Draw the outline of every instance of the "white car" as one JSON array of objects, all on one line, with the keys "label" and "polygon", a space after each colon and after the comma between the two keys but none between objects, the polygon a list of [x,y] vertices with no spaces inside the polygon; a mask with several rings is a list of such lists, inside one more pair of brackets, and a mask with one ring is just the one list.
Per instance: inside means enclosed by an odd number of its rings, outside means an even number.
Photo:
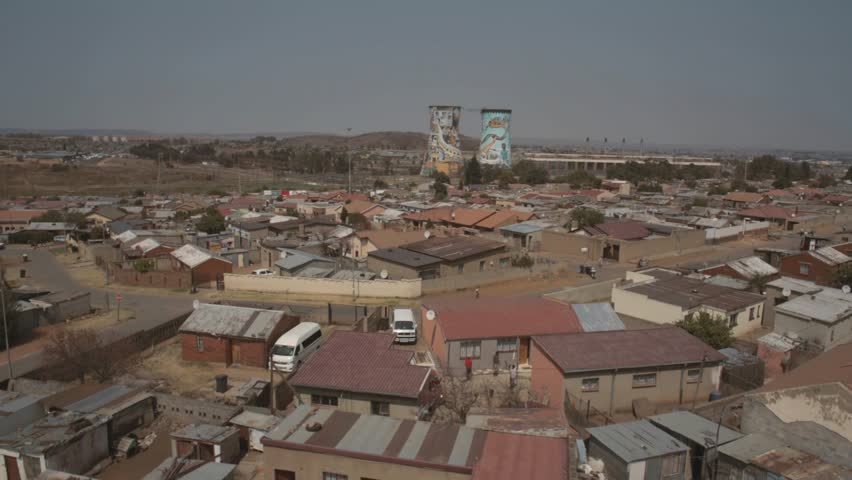
[{"label": "white car", "polygon": [[276,274],[272,271],[272,270],[264,268],[265,269],[257,269],[251,272],[252,275],[265,276],[271,276]]}]

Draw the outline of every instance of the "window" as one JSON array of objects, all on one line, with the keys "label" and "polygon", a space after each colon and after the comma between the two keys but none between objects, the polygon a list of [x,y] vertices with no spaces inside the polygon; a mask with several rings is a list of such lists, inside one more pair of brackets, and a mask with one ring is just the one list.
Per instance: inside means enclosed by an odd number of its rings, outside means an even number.
[{"label": "window", "polygon": [[734,314],[729,315],[728,321],[730,329],[731,328],[733,328],[737,326],[737,321],[736,319],[737,315],[736,313]]},{"label": "window", "polygon": [[502,258],[499,260],[499,264],[501,268],[505,268],[509,266],[510,264],[510,258],[506,257],[507,258]]},{"label": "window", "polygon": [[649,374],[639,374],[633,375],[633,379],[632,383],[634,388],[639,388],[656,387],[656,373],[651,373]]},{"label": "window", "polygon": [[371,413],[375,415],[389,416],[389,403],[387,402],[375,401],[371,401]]},{"label": "window", "polygon": [[338,406],[338,398],[331,396],[317,395],[313,394],[311,397],[311,405],[319,405]]},{"label": "window", "polygon": [[486,262],[484,260],[479,262],[479,270],[480,272],[484,271]]},{"label": "window", "polygon": [[464,359],[468,357],[479,359],[480,358],[481,348],[481,342],[477,341],[469,341],[465,342],[461,342],[460,347],[460,358]]},{"label": "window", "polygon": [[316,341],[322,336],[321,331],[318,330],[318,331],[313,334],[306,339],[302,344],[305,349]]},{"label": "window", "polygon": [[755,307],[751,307],[749,310],[749,321],[754,320],[755,318]]},{"label": "window", "polygon": [[204,350],[204,340],[202,336],[196,336],[196,347],[198,352],[203,352]]},{"label": "window", "polygon": [[348,476],[346,475],[335,473],[327,472],[323,472],[323,480],[348,480]]},{"label": "window", "polygon": [[690,369],[688,370],[687,371],[687,383],[700,383],[701,381],[701,370],[699,369]]},{"label": "window", "polygon": [[662,474],[663,478],[667,478],[677,476],[684,472],[685,455],[682,453],[675,454],[666,456],[662,460]]},{"label": "window", "polygon": [[599,391],[599,377],[594,377],[592,378],[586,378],[582,379],[582,392],[595,392]]},{"label": "window", "polygon": [[802,275],[809,275],[810,273],[810,265],[807,263],[800,263],[799,266],[799,273]]},{"label": "window", "polygon": [[497,352],[513,352],[517,350],[517,342],[515,338],[502,338],[497,340]]},{"label": "window", "polygon": [[835,337],[835,333],[833,329],[831,329],[830,332],[830,342],[833,342]]},{"label": "window", "polygon": [[461,264],[457,266],[457,272],[459,273],[463,273],[464,271],[464,264]]}]

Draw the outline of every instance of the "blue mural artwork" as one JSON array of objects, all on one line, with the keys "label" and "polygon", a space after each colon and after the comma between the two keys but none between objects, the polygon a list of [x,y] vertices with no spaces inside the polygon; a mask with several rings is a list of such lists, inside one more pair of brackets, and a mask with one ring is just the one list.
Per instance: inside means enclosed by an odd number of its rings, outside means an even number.
[{"label": "blue mural artwork", "polygon": [[500,110],[484,109],[481,111],[482,127],[479,151],[479,159],[480,163],[508,167],[512,165],[511,149],[510,126],[511,110]]}]

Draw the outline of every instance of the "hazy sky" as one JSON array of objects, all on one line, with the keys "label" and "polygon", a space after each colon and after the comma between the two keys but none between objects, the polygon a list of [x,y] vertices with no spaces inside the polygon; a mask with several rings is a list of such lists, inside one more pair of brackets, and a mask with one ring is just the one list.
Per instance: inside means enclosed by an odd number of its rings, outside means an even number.
[{"label": "hazy sky", "polygon": [[[439,0],[337,1],[54,1],[6,0],[0,18],[0,127],[49,128],[134,128],[165,132],[321,131],[426,130],[428,104],[458,104],[475,110],[484,106],[513,108],[513,136],[558,139],[644,137],[646,142],[804,148],[852,148],[852,1],[751,0],[711,1],[443,1]],[[478,112],[462,113],[462,133],[478,135]]]}]

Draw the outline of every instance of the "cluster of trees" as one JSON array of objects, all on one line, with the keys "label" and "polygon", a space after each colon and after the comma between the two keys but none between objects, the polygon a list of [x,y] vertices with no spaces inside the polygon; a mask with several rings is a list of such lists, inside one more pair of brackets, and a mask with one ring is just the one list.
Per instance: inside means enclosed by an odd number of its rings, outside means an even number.
[{"label": "cluster of trees", "polygon": [[685,166],[675,166],[664,160],[660,161],[637,162],[629,161],[623,164],[613,165],[607,168],[607,178],[615,178],[628,181],[637,185],[643,182],[667,182],[676,179],[695,179],[712,178],[716,176],[714,169],[707,167],[690,164]]},{"label": "cluster of trees", "polygon": [[585,187],[598,188],[601,186],[602,180],[586,170],[576,170],[571,173],[553,178],[553,183],[565,183],[570,184],[572,188],[581,188]]},{"label": "cluster of trees", "polygon": [[697,314],[690,314],[683,319],[675,323],[675,325],[685,330],[692,335],[698,338],[716,350],[729,347],[733,342],[733,333],[727,321],[724,317],[711,315],[710,313],[702,311]]},{"label": "cluster of trees", "polygon": [[[747,173],[748,180],[767,180],[772,179],[779,180],[783,180],[788,183],[794,181],[806,181],[811,179],[813,175],[809,162],[802,161],[797,164],[779,159],[772,155],[762,155],[753,158],[748,164]],[[744,178],[744,166],[738,165],[735,174],[735,178]]]},{"label": "cluster of trees", "polygon": [[565,227],[571,229],[573,223],[579,229],[588,226],[594,226],[603,223],[605,218],[603,213],[595,209],[587,207],[579,207],[572,210],[570,214],[570,223]]},{"label": "cluster of trees", "polygon": [[198,221],[196,224],[196,228],[198,231],[202,231],[208,234],[212,234],[219,233],[225,230],[225,225],[224,218],[215,208],[210,207]]},{"label": "cluster of trees", "polygon": [[132,154],[142,158],[153,159],[153,160],[162,159],[167,160],[180,158],[180,153],[179,151],[164,144],[155,142],[150,142],[132,146],[129,151]]}]

